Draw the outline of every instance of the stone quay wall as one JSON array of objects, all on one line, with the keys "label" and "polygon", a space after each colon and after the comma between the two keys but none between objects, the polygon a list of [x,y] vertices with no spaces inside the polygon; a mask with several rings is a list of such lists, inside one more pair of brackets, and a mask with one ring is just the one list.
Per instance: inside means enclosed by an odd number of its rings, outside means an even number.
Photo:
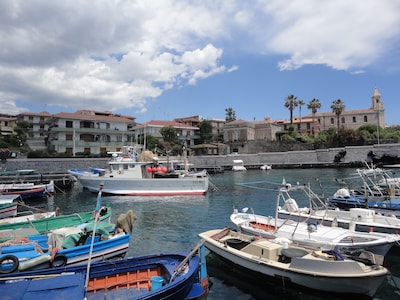
[{"label": "stone quay wall", "polygon": [[[378,157],[383,155],[387,155],[400,158],[400,144],[379,144],[381,145],[361,146],[350,146],[338,148],[322,149],[303,151],[273,152],[253,154],[205,156],[192,156],[188,158],[188,161],[198,168],[202,167],[207,168],[221,167],[228,170],[231,169],[234,159],[242,159],[246,168],[258,168],[264,164],[270,164],[275,168],[341,167],[356,166],[360,166],[370,159],[369,154],[373,153]],[[107,168],[107,164],[108,158],[50,158],[32,159],[34,158],[18,159],[9,159],[1,165],[2,169],[12,170],[25,169],[33,169],[42,173],[66,173],[68,169],[87,169],[91,167]],[[170,157],[170,159],[180,159],[182,158]]]}]

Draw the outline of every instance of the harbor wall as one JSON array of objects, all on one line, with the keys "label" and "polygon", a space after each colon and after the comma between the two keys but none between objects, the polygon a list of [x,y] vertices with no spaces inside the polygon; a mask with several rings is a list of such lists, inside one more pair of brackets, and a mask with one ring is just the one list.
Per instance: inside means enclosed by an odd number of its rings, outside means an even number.
[{"label": "harbor wall", "polygon": [[[271,164],[273,168],[320,167],[335,167],[358,166],[363,165],[365,161],[370,161],[371,153],[377,157],[387,156],[400,158],[400,144],[381,144],[383,145],[360,146],[351,146],[336,148],[301,151],[273,152],[255,154],[203,156],[190,156],[188,161],[198,168],[204,167],[205,168],[221,167],[224,169],[231,169],[234,159],[242,159],[246,168],[258,168],[264,164]],[[1,164],[2,169],[12,170],[23,169],[33,169],[41,173],[52,172],[61,173],[65,172],[69,169],[86,169],[90,167],[102,167],[106,169],[108,158],[20,158],[15,159],[9,159]],[[174,157],[169,159],[182,159]]]}]

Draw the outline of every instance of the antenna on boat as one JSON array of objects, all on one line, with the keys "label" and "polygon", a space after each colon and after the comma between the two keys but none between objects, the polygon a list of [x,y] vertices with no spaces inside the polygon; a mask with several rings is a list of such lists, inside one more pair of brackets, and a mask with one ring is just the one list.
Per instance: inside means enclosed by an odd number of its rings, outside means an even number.
[{"label": "antenna on boat", "polygon": [[99,191],[98,193],[95,211],[94,221],[93,228],[92,237],[90,247],[88,262],[87,267],[85,283],[85,292],[87,291],[89,278],[91,260],[93,249],[94,239],[95,241],[96,224],[100,217],[101,206],[102,198],[101,200],[102,191],[105,185],[101,183],[99,187]]}]

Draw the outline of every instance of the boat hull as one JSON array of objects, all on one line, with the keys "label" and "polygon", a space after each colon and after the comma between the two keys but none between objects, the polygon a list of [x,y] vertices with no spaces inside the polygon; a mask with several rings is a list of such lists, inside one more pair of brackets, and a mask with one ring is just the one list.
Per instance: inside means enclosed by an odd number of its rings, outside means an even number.
[{"label": "boat hull", "polygon": [[208,187],[208,177],[202,177],[198,178],[194,177],[170,178],[154,178],[132,179],[120,177],[119,178],[93,177],[81,176],[79,180],[82,186],[92,192],[98,192],[100,184],[104,184],[103,193],[105,194],[135,196],[181,196],[202,195],[206,194]]},{"label": "boat hull", "polygon": [[[174,271],[187,257],[186,253],[158,253],[156,254],[146,255],[109,261],[95,262],[90,264],[87,299],[103,299],[113,296],[113,291],[118,295],[118,290],[123,293],[127,293],[131,292],[129,299],[169,299],[173,300],[186,299],[191,293],[196,285],[200,284],[200,279],[199,275],[200,267],[200,260],[198,256],[193,256],[188,259],[188,268],[183,272],[179,272],[171,279]],[[87,265],[77,265],[75,266],[67,266],[54,269],[40,270],[10,274],[0,274],[0,294],[9,296],[11,297],[6,299],[20,299],[11,292],[13,289],[11,282],[21,282],[17,280],[9,280],[1,279],[7,277],[13,279],[31,277],[50,277],[57,274],[77,274],[80,278],[78,281],[70,280],[84,286],[87,269]],[[99,284],[94,281],[101,282],[105,278],[109,279],[117,275],[120,279],[121,288],[115,289],[110,288],[106,291],[99,290],[95,293],[94,291],[99,288]],[[69,295],[55,285],[46,286],[47,291],[52,290],[57,294],[52,294],[51,299],[72,299]],[[126,279],[126,273],[140,274],[141,270],[146,272],[140,282],[137,280],[128,287],[126,283],[122,282]],[[151,281],[151,276],[161,276],[165,277],[163,286],[156,288]],[[204,290],[202,294],[197,294],[197,298],[201,296],[206,292]],[[76,290],[76,283],[73,288]],[[41,281],[35,280],[39,284]],[[61,296],[56,292],[61,292]]]},{"label": "boat hull", "polygon": [[17,214],[17,204],[5,204],[0,206],[0,219],[2,219],[16,216]]},{"label": "boat hull", "polygon": [[314,264],[311,262],[302,263],[301,259],[293,258],[290,264],[284,267],[280,267],[280,263],[272,259],[265,258],[255,253],[249,254],[244,254],[240,249],[236,249],[211,237],[217,234],[222,230],[212,230],[198,235],[205,240],[205,245],[209,250],[233,264],[257,274],[278,279],[286,282],[316,290],[344,294],[360,294],[367,295],[372,297],[385,278],[389,271],[382,267],[380,272],[374,272],[374,274],[363,274],[362,270],[353,271],[354,261],[318,261]]}]

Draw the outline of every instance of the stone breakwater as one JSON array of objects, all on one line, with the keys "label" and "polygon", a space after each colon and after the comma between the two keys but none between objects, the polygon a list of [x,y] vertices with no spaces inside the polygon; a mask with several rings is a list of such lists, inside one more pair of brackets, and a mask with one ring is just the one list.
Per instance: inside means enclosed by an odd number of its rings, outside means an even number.
[{"label": "stone breakwater", "polygon": [[[351,146],[336,148],[301,151],[275,152],[252,154],[248,154],[205,156],[189,156],[190,163],[199,168],[203,167],[206,168],[221,167],[230,171],[234,159],[242,159],[246,168],[258,168],[264,164],[270,164],[275,168],[337,167],[363,166],[365,161],[369,161],[385,157],[393,158],[393,163],[400,163],[395,160],[400,158],[400,144],[386,144],[382,145],[360,146]],[[108,158],[63,158],[21,159],[9,159],[0,166],[8,170],[27,169],[33,169],[41,173],[52,172],[61,173],[65,172],[69,169],[86,169],[90,167],[95,167],[106,168],[107,164]],[[170,159],[182,159],[179,157],[170,157]]]}]

